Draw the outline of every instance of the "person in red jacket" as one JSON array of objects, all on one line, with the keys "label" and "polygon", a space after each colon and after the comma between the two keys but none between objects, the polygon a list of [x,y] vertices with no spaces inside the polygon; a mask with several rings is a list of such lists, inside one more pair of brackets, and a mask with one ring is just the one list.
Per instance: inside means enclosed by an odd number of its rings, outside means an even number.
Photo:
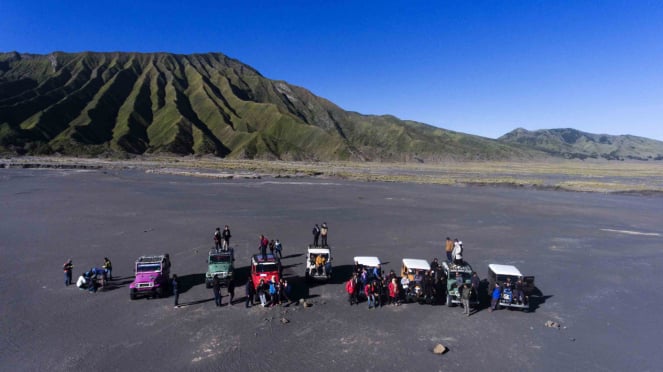
[{"label": "person in red jacket", "polygon": [[375,290],[373,282],[369,282],[365,287],[365,293],[367,298],[368,304],[368,308],[370,309],[374,307],[375,305]]},{"label": "person in red jacket", "polygon": [[396,280],[396,278],[392,278],[388,286],[390,300],[390,304],[400,305],[399,304],[398,297],[399,293],[398,288],[398,284]]},{"label": "person in red jacket", "polygon": [[357,291],[356,292],[356,287],[358,284],[358,282],[356,274],[353,274],[353,277],[349,279],[346,283],[346,291],[348,294],[349,302],[351,306],[356,303],[357,305],[358,303],[358,299],[356,295]]}]

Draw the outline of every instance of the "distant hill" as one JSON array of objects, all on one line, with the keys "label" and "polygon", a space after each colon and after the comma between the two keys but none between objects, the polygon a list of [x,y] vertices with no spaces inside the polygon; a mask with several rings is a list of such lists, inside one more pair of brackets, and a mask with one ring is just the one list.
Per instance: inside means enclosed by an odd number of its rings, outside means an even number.
[{"label": "distant hill", "polygon": [[436,161],[444,160],[532,158],[540,153],[495,140],[464,134],[390,116],[374,116],[345,111],[328,100],[316,96],[306,89],[266,78],[249,66],[219,53],[180,55],[164,53],[53,53],[46,56],[14,53],[0,53],[0,151],[21,154],[50,154],[89,155],[161,153],[215,155],[219,157],[300,160]]},{"label": "distant hill", "polygon": [[630,135],[619,135],[591,134],[572,129],[555,129],[531,131],[519,128],[497,139],[502,143],[519,145],[525,148],[539,150],[558,157],[583,159],[590,158],[601,158],[611,160],[663,160],[663,142]]}]

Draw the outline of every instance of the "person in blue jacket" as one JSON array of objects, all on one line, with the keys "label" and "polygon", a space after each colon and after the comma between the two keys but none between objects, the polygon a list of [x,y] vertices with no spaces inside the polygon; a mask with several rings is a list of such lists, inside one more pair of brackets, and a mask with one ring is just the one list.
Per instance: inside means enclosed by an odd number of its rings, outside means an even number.
[{"label": "person in blue jacket", "polygon": [[501,291],[500,287],[498,283],[495,283],[495,286],[492,292],[491,301],[491,306],[489,310],[491,312],[495,310],[496,310],[497,304],[499,300],[501,295]]}]

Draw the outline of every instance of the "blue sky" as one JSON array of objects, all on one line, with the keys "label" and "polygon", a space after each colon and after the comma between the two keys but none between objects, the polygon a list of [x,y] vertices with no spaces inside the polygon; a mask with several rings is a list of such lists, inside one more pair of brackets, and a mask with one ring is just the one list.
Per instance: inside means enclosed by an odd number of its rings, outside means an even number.
[{"label": "blue sky", "polygon": [[630,134],[663,140],[663,1],[335,1],[123,1],[47,1],[3,0],[0,4],[0,51],[44,53],[55,51],[163,51],[177,53],[220,52],[250,65],[267,77],[302,86],[348,110],[369,114],[390,114],[452,130],[494,138],[520,127],[532,130],[569,127],[593,133]]}]

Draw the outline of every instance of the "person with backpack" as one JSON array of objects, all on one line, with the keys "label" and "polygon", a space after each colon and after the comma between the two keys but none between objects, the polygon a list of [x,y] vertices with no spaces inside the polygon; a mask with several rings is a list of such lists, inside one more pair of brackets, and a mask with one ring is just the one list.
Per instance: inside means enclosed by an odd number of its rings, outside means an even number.
[{"label": "person with backpack", "polygon": [[321,231],[319,225],[317,224],[315,224],[314,228],[313,226],[312,233],[314,238],[313,245],[314,247],[318,247],[319,245],[319,240]]}]

